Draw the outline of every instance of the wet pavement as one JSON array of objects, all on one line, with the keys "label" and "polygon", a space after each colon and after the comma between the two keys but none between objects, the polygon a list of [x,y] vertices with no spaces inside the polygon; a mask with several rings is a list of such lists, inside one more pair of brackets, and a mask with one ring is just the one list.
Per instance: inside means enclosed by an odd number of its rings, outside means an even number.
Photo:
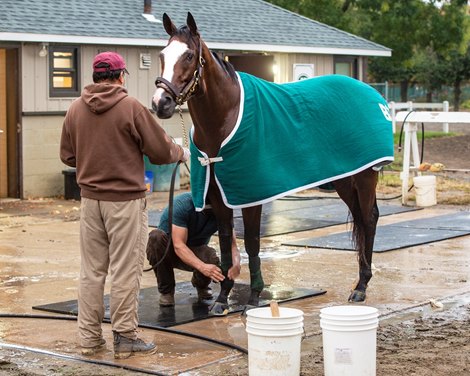
[{"label": "wet pavement", "polygon": [[[76,299],[79,268],[79,202],[46,199],[34,201],[0,201],[0,306],[0,349],[16,348],[26,351],[42,351],[52,359],[58,356],[81,360],[85,359],[78,354],[76,322],[50,314],[54,319],[36,318],[48,314],[31,308],[34,306]],[[429,300],[453,302],[470,302],[470,235],[384,253],[373,253],[374,276],[369,284],[366,304],[378,308],[380,316],[380,324],[424,314],[430,309]],[[313,288],[327,290],[327,294],[281,304],[283,306],[301,309],[304,313],[304,338],[302,342],[302,354],[308,353],[314,342],[322,341],[319,321],[319,310],[324,307],[347,304],[347,299],[358,272],[356,255],[352,252],[323,249],[289,247],[280,244],[290,240],[330,234],[347,230],[348,226],[343,224],[315,230],[262,238],[262,267],[265,283],[280,287]],[[170,328],[181,333],[140,328],[140,337],[158,344],[155,354],[116,361],[113,357],[110,324],[102,324],[109,350],[91,358],[92,361],[114,364],[134,372],[142,371],[150,374],[221,375],[224,369],[245,368],[249,359],[246,354],[236,349],[184,335],[188,333],[208,337],[247,349],[245,317],[239,314],[231,314],[225,317],[207,319]],[[381,217],[378,224],[384,225],[417,218],[425,218],[467,209],[456,207],[437,206],[420,210]],[[150,209],[158,209],[166,205],[168,193],[154,193],[149,197]],[[242,271],[239,282],[250,283],[246,257],[242,257]],[[152,272],[143,274],[142,287],[154,286],[156,281]],[[190,280],[190,273],[177,271],[177,282]],[[239,239],[239,246],[243,251],[243,244]],[[398,200],[389,203],[399,205]]]}]

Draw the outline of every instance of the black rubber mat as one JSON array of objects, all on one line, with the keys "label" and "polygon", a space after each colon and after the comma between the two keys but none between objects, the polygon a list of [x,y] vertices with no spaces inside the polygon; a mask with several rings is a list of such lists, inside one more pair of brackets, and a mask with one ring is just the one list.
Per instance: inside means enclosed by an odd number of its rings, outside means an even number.
[{"label": "black rubber mat", "polygon": [[[139,316],[139,325],[147,327],[168,327],[213,317],[209,312],[210,301],[202,303],[198,302],[196,290],[189,281],[176,284],[175,302],[176,301],[175,307],[160,307],[158,303],[159,301],[159,294],[156,287],[141,289],[140,293]],[[324,294],[327,290],[315,289],[291,288],[267,286],[261,294],[260,305],[267,305],[273,299],[280,303],[293,300],[306,298]],[[241,312],[249,297],[250,293],[249,285],[236,283],[229,298],[230,313]],[[38,310],[64,314],[77,315],[78,311],[77,300],[72,300],[61,302],[31,307]],[[109,319],[109,296],[105,295],[105,319]],[[219,289],[219,284],[213,284],[214,296],[217,296]]]},{"label": "black rubber mat", "polygon": [[[470,212],[462,211],[450,214],[428,218],[419,219],[395,223],[390,225],[378,226],[375,239],[374,252],[384,252],[448,239],[463,236],[470,234]],[[302,247],[323,248],[339,250],[354,250],[352,245],[350,232],[343,232],[335,234],[313,238],[296,240],[283,243],[283,245]]]},{"label": "black rubber mat", "polygon": [[[312,199],[308,200],[292,199],[288,200],[280,199],[264,205],[261,220],[261,227],[260,236],[263,237],[286,234],[296,232],[309,230],[342,224],[348,222],[348,210],[346,205],[339,199]],[[383,216],[416,210],[420,209],[415,207],[408,207],[400,205],[382,204],[379,203],[379,211],[381,216]],[[234,210],[234,220],[235,230],[238,238],[243,238],[244,231],[243,226],[243,222],[240,210]],[[159,222],[161,211],[151,211],[149,214],[149,227],[156,227]]]}]

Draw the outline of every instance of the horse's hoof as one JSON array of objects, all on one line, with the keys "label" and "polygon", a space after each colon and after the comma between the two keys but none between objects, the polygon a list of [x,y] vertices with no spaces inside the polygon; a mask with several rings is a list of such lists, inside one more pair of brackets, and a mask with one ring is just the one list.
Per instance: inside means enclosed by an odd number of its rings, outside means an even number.
[{"label": "horse's hoof", "polygon": [[243,310],[242,312],[242,316],[246,316],[246,312],[254,308],[258,308],[257,306],[253,305],[247,305],[249,304],[245,305]]},{"label": "horse's hoof", "polygon": [[229,310],[229,308],[227,304],[222,303],[218,302],[214,302],[214,304],[210,307],[209,312],[214,315],[217,316],[224,316],[228,314]]},{"label": "horse's hoof", "polygon": [[358,290],[354,290],[349,297],[348,300],[350,302],[356,303],[363,302],[366,300],[366,293]]}]

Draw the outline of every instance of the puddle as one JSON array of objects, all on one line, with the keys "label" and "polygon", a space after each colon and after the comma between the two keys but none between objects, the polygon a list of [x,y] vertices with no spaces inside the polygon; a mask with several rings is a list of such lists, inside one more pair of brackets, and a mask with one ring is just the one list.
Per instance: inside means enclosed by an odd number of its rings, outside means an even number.
[{"label": "puddle", "polygon": [[433,308],[430,302],[422,303],[412,307],[403,310],[395,311],[380,316],[380,320],[385,322],[387,324],[392,324],[401,323],[407,321],[415,320],[419,318],[425,318],[437,315],[442,314],[446,321],[457,321],[462,320],[463,315],[461,314],[461,310],[469,309],[470,301],[470,293],[465,293],[446,298],[441,300],[435,299],[439,302],[443,304],[443,308]]},{"label": "puddle", "polygon": [[[300,250],[276,249],[262,249],[259,253],[260,259],[265,260],[271,259],[272,260],[281,259],[285,259],[297,257],[301,255],[306,252]],[[248,254],[245,252],[241,252],[241,263],[248,263]]]}]

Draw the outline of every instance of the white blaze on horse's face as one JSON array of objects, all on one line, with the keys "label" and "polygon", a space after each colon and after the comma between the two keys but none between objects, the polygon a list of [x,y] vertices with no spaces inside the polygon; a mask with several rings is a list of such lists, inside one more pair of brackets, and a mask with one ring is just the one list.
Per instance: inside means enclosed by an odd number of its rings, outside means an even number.
[{"label": "white blaze on horse's face", "polygon": [[[171,42],[168,46],[163,49],[161,53],[164,60],[164,70],[161,76],[168,81],[172,82],[173,77],[174,73],[174,68],[176,64],[181,57],[188,49],[188,45],[176,40]],[[161,88],[157,88],[153,97],[153,101],[157,106],[165,90]]]}]

